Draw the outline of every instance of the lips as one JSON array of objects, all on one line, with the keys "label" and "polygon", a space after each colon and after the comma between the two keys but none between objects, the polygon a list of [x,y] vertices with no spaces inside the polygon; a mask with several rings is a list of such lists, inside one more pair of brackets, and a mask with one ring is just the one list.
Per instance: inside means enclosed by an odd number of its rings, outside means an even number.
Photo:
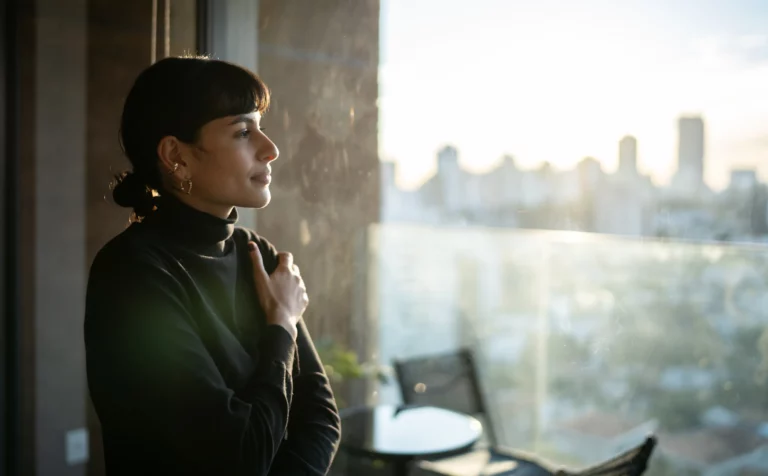
[{"label": "lips", "polygon": [[253,177],[252,180],[259,183],[266,185],[269,185],[271,182],[271,173],[267,172],[264,172]]}]

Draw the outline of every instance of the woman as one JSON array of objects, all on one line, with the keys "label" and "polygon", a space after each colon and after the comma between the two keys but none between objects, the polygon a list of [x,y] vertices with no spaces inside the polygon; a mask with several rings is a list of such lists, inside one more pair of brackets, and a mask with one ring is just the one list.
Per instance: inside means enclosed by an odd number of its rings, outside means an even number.
[{"label": "woman", "polygon": [[121,143],[133,169],[118,177],[112,193],[117,204],[133,209],[132,224],[99,251],[90,271],[86,305],[85,336],[89,390],[102,426],[107,476],[129,474],[204,475],[323,475],[328,471],[340,437],[340,423],[334,398],[322,365],[301,317],[309,301],[298,269],[289,253],[278,253],[272,245],[252,231],[236,227],[237,207],[263,208],[270,200],[271,162],[278,158],[278,150],[259,126],[270,101],[267,88],[255,74],[232,64],[204,58],[164,58],[139,75],[125,102],[121,124]]}]

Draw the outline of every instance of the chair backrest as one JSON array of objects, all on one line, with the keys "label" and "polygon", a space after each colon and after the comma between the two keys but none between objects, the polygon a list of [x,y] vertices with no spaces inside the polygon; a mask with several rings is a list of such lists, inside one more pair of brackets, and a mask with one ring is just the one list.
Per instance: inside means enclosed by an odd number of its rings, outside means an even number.
[{"label": "chair backrest", "polygon": [[394,365],[404,404],[429,405],[448,409],[479,417],[483,421],[485,435],[493,447],[498,443],[479,382],[474,358],[470,349],[461,349],[456,352],[417,357],[406,360],[395,360]]}]

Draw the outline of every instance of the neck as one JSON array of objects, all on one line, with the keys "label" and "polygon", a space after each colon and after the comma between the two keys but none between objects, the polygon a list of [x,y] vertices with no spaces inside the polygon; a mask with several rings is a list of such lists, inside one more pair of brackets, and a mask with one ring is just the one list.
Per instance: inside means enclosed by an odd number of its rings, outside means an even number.
[{"label": "neck", "polygon": [[[190,200],[183,200],[176,194],[160,195],[156,203],[157,210],[149,214],[142,222],[161,231],[175,241],[192,249],[201,254],[216,256],[226,251],[226,243],[233,233],[237,217],[236,208],[227,207],[231,213],[223,218],[218,215],[224,213],[224,207],[219,207],[218,211],[213,207],[207,207],[211,212],[206,211],[196,205]],[[217,211],[216,215],[212,211]]]},{"label": "neck", "polygon": [[177,200],[192,208],[197,210],[219,218],[226,219],[231,216],[234,207],[216,204],[204,201],[195,196],[179,193],[174,191],[172,193]]}]

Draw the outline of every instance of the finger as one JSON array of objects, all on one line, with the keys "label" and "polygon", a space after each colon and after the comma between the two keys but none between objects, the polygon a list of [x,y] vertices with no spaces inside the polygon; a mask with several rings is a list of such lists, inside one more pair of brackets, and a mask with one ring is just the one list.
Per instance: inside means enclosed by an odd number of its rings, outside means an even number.
[{"label": "finger", "polygon": [[287,252],[279,252],[278,255],[279,264],[285,267],[290,270],[292,267],[294,263],[293,262],[293,256],[291,253]]},{"label": "finger", "polygon": [[294,264],[293,267],[293,271],[296,275],[301,276],[301,273],[299,268],[298,265]]},{"label": "finger", "polygon": [[260,286],[264,284],[269,280],[269,276],[264,267],[262,255],[258,247],[255,242],[251,241],[248,244],[249,250],[253,265],[254,277],[257,285]]}]

